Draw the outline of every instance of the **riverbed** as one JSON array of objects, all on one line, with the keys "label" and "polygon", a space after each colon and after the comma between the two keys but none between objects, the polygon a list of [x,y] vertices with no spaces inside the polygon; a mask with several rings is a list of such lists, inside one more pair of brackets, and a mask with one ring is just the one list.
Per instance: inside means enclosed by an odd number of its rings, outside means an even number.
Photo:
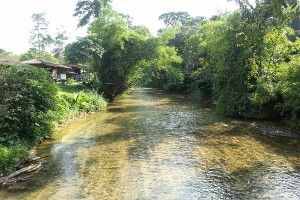
[{"label": "riverbed", "polygon": [[138,199],[142,200],[161,199],[300,199],[300,134],[274,122],[254,121],[246,121],[222,118],[215,114],[213,108],[199,105],[187,95],[167,94],[155,89],[134,89],[110,105],[107,111],[88,115],[76,120],[54,134],[54,139],[44,143],[38,147],[37,154],[46,161],[41,171],[31,175],[28,179],[1,190],[0,199],[51,199],[55,200],[59,199]]}]

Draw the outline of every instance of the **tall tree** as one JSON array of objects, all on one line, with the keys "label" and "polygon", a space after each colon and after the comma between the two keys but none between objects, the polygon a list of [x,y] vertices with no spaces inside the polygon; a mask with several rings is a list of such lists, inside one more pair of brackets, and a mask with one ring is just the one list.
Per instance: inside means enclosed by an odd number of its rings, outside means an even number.
[{"label": "tall tree", "polygon": [[38,53],[42,53],[46,52],[46,48],[52,43],[52,39],[50,35],[48,33],[48,24],[49,24],[46,19],[46,14],[44,13],[36,13],[32,15],[33,27],[33,28],[31,32],[30,42],[32,46],[32,49],[35,49]]},{"label": "tall tree", "polygon": [[291,26],[296,32],[299,37],[300,35],[300,9],[299,0],[287,0],[290,6],[291,5],[295,10],[295,14],[292,21]]},{"label": "tall tree", "polygon": [[87,36],[88,37],[80,38],[76,41],[66,46],[64,52],[64,56],[67,63],[72,64],[80,64],[92,66],[95,64],[94,61],[95,59],[96,61],[100,60],[104,51],[103,47],[100,45],[98,41],[91,37]]},{"label": "tall tree", "polygon": [[78,27],[81,27],[86,25],[90,22],[91,18],[97,18],[102,14],[104,9],[111,1],[112,0],[78,0],[76,7],[74,11],[74,16],[78,17],[80,18],[79,22]]},{"label": "tall tree", "polygon": [[57,33],[54,39],[53,38],[54,49],[52,50],[53,56],[57,58],[61,58],[62,57],[65,46],[65,44],[68,39],[67,34],[66,36],[66,31],[61,28],[59,29],[57,29]]}]

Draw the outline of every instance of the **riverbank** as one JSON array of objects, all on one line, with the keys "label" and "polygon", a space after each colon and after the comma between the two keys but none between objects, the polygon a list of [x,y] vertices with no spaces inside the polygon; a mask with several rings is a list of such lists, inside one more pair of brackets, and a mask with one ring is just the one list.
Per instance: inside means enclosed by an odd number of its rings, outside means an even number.
[{"label": "riverbank", "polygon": [[190,96],[175,94],[167,94],[159,90],[147,89],[134,89],[128,94],[115,100],[104,112],[96,113],[79,118],[54,134],[62,138],[44,143],[37,148],[37,155],[44,158],[47,162],[43,167],[41,171],[35,172],[27,179],[2,190],[3,199],[92,199],[186,199],[240,199],[244,197],[252,199],[275,199],[279,198],[298,199],[300,195],[298,191],[300,178],[300,140],[296,137],[297,133],[270,122],[239,120],[221,117],[215,114],[213,108],[202,106],[191,101]]},{"label": "riverbank", "polygon": [[[247,120],[224,118],[223,121],[216,123],[211,126],[207,126],[201,130],[207,132],[211,132],[219,134],[227,130],[241,129],[242,125],[244,130],[255,133],[260,137],[279,137],[286,138],[287,141],[300,139],[300,134],[299,134],[280,123],[272,121],[256,120]],[[4,177],[0,178],[0,185],[7,186],[12,185],[18,182],[23,181],[39,171],[43,167],[43,163],[47,160],[42,155],[37,155],[36,148],[34,148],[27,157],[26,162],[19,165],[18,170]],[[165,93],[160,90],[138,88],[131,91],[141,91],[141,93],[147,93],[155,91],[156,95],[166,97],[159,101],[159,103],[155,105],[159,108],[163,105],[167,105],[172,102],[177,102],[178,105],[183,104],[186,106],[188,100],[188,106],[194,105],[193,107],[197,108],[201,107],[201,109],[214,113],[215,107],[208,101],[204,101],[201,105],[197,103],[197,99],[187,93],[182,94],[170,93]],[[45,146],[53,144],[52,141],[58,141],[65,135],[65,131],[63,129],[78,123],[83,118],[90,118],[86,115],[98,115],[94,112],[83,112],[78,109],[69,109],[65,106],[65,110],[69,111],[62,116],[61,114],[59,120],[54,121],[55,126],[53,130],[58,133],[64,132],[61,134],[56,134],[48,141],[46,140],[47,145],[43,144],[40,145]],[[65,96],[74,96],[83,91],[80,85],[62,85],[58,85],[59,89],[58,95],[67,99]],[[117,102],[122,101],[129,98],[130,99],[132,95],[129,89],[127,92],[117,98]],[[109,110],[114,112],[115,107],[113,103]],[[136,101],[137,105],[139,105],[140,101]],[[151,100],[149,105],[153,106]],[[215,114],[217,118],[223,119]],[[131,101],[130,103],[131,107],[133,104]],[[87,120],[85,123],[89,123]],[[231,121],[230,123],[225,121]]]},{"label": "riverbank", "polygon": [[[35,155],[32,149],[35,146],[50,138],[51,138],[51,133],[71,122],[75,119],[89,113],[103,110],[107,107],[107,102],[103,98],[103,97],[95,92],[86,89],[80,84],[73,84],[69,85],[65,84],[56,84],[57,90],[55,97],[55,105],[54,109],[50,110],[45,113],[47,116],[49,129],[49,133],[42,138],[38,139],[35,143],[29,144],[26,142],[19,141],[18,143],[11,145],[3,146],[5,145],[0,145],[0,177],[2,176],[2,182],[6,180],[3,176],[9,173],[15,172],[9,176],[13,177],[15,173],[18,174],[18,171],[28,167],[28,171],[32,169],[27,165],[33,161],[37,161],[38,159]],[[32,167],[35,168],[36,166]]]}]

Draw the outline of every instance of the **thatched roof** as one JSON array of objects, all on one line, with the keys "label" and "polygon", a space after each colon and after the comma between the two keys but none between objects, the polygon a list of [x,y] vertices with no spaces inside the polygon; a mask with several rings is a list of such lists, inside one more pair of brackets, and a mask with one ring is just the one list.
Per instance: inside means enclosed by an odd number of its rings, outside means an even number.
[{"label": "thatched roof", "polygon": [[0,58],[0,66],[8,67],[13,66],[23,66],[23,64],[19,62],[12,59],[2,58]]},{"label": "thatched roof", "polygon": [[49,68],[62,69],[69,70],[73,68],[64,65],[58,64],[53,63],[49,61],[41,59],[30,59],[32,60],[23,61],[22,64],[27,65],[39,67],[44,68]]}]

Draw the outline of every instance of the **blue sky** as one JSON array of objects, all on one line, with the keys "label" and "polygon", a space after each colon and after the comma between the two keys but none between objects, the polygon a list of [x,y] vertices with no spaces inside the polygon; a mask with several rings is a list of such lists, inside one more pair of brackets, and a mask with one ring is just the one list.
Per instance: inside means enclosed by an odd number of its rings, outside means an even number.
[{"label": "blue sky", "polygon": [[[23,53],[28,50],[29,46],[28,42],[32,26],[31,19],[31,15],[34,13],[46,12],[48,21],[50,22],[49,27],[50,34],[54,34],[56,32],[56,28],[63,26],[67,32],[69,37],[69,42],[74,41],[77,37],[86,35],[86,28],[77,28],[78,19],[72,16],[77,0],[0,0],[0,22],[1,26],[0,37],[0,48],[19,54]],[[226,0],[114,0],[112,4],[114,9],[124,14],[130,15],[133,19],[135,24],[147,26],[154,35],[157,30],[164,25],[157,18],[163,13],[174,11],[184,11],[188,12],[193,16],[204,16],[208,17],[221,12],[234,10],[237,8],[235,4]]]}]

